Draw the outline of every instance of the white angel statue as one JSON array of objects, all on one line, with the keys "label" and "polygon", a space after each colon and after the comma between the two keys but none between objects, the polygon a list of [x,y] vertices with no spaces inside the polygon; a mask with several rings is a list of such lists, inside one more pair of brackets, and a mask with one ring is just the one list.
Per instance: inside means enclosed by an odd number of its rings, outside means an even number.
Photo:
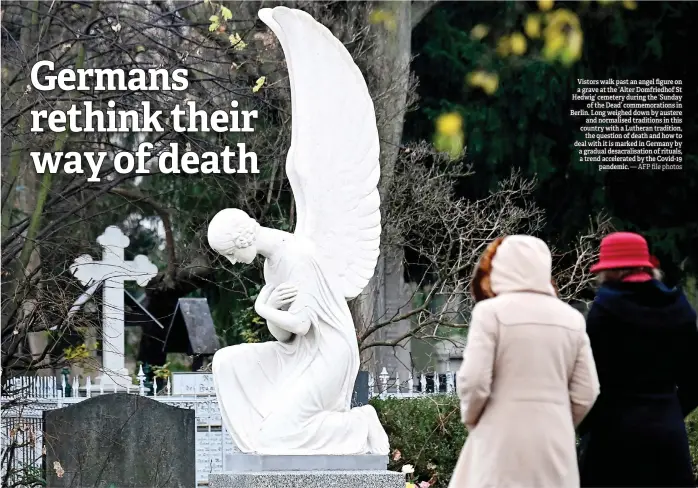
[{"label": "white angel statue", "polygon": [[372,278],[378,258],[381,227],[377,185],[379,178],[379,142],[374,109],[364,78],[341,42],[306,12],[284,7],[259,10],[259,16],[280,39],[288,67],[292,101],[292,141],[285,165],[297,206],[297,222],[294,234],[262,227],[240,209],[225,209],[214,216],[207,229],[210,246],[233,262],[251,263],[258,253],[265,257],[264,270],[265,284],[255,303],[255,311],[267,321],[268,329],[278,341],[230,346],[219,350],[213,358],[212,371],[223,422],[238,448],[244,453],[319,455],[389,454],[388,438],[372,406],[349,408],[360,360],[355,329],[346,300],[357,296]]}]

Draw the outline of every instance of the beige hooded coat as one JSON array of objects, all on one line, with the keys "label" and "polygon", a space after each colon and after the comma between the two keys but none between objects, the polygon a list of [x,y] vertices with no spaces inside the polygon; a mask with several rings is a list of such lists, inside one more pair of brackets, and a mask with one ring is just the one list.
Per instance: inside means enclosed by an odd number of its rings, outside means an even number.
[{"label": "beige hooded coat", "polygon": [[469,434],[452,477],[449,488],[579,488],[575,438],[575,428],[591,408],[599,393],[599,384],[583,316],[577,311],[557,298],[551,283],[551,254],[544,241],[528,236],[509,236],[503,240],[492,259],[491,288],[496,297],[479,302],[474,308],[462,366],[457,376],[457,388],[461,403],[461,414]]}]

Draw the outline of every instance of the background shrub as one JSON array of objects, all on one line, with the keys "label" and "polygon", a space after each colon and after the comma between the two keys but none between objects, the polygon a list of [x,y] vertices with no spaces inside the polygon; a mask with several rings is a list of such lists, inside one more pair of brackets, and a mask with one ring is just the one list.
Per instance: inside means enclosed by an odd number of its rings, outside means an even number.
[{"label": "background shrub", "polygon": [[[390,398],[384,399],[374,399],[370,402],[376,409],[390,439],[391,450],[389,470],[400,471],[405,464],[411,464],[415,467],[414,482],[427,481],[435,488],[447,488],[452,473],[468,433],[460,421],[459,402],[455,395],[438,395],[426,397],[405,399]],[[690,441],[694,472],[698,478],[698,409],[685,420]]]},{"label": "background shrub", "polygon": [[406,399],[375,399],[370,402],[376,409],[390,439],[391,451],[389,470],[400,471],[403,465],[410,464],[415,467],[414,482],[430,481],[434,487],[446,488],[467,435],[466,431],[461,422],[458,398],[454,395],[434,395],[434,396]]}]

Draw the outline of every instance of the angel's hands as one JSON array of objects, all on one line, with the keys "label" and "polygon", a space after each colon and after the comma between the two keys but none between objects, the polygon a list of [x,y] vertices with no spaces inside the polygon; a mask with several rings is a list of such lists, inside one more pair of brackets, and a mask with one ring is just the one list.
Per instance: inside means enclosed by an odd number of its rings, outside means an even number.
[{"label": "angel's hands", "polygon": [[[293,313],[282,310],[281,307],[287,308],[286,306],[290,304],[296,299],[298,292],[296,285],[289,283],[283,283],[272,290],[264,290],[264,293],[260,293],[255,303],[255,311],[263,318],[267,321],[267,325],[274,336],[279,340],[284,342],[291,338],[291,335],[305,335],[309,331],[311,324],[311,320],[304,308]],[[265,302],[260,301],[263,298],[267,298]]]},{"label": "angel's hands", "polygon": [[267,299],[267,304],[275,309],[280,309],[286,305],[290,304],[297,298],[298,290],[294,284],[288,283],[282,283],[272,291]]}]

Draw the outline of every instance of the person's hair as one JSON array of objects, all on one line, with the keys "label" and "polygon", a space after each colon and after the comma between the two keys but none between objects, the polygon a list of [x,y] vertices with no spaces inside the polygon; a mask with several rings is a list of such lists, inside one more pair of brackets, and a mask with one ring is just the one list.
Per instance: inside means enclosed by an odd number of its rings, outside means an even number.
[{"label": "person's hair", "polygon": [[663,280],[663,274],[660,269],[656,268],[642,267],[632,267],[630,268],[623,268],[603,270],[597,273],[597,283],[601,284],[609,282],[619,282],[631,275],[643,272],[651,275],[655,280]]},{"label": "person's hair", "polygon": [[[483,252],[475,268],[470,288],[472,297],[476,303],[486,299],[495,297],[497,295],[492,291],[491,284],[492,261],[498,248],[507,236],[502,236],[492,241]],[[551,279],[551,283],[556,297],[559,291],[554,279]]]},{"label": "person's hair", "polygon": [[260,226],[258,222],[243,211],[238,209],[225,209],[215,216],[209,225],[208,240],[211,247],[220,252],[231,252],[236,249],[243,249],[252,245],[256,239]]},{"label": "person's hair", "polygon": [[473,298],[476,303],[483,300],[494,297],[495,295],[491,288],[491,281],[490,277],[492,269],[492,261],[497,249],[501,244],[506,236],[503,236],[496,239],[489,244],[479,259],[475,268],[470,288]]}]

